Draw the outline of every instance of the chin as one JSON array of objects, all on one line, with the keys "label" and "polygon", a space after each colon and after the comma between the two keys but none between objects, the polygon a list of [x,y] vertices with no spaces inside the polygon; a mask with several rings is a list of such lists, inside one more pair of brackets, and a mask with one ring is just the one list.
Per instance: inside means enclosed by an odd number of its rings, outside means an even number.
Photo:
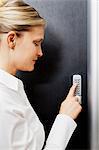
[{"label": "chin", "polygon": [[32,66],[25,66],[19,69],[18,70],[31,72],[32,71],[34,70],[34,65],[30,65]]},{"label": "chin", "polygon": [[29,68],[25,71],[29,71],[30,72],[34,70],[34,67],[31,67]]}]

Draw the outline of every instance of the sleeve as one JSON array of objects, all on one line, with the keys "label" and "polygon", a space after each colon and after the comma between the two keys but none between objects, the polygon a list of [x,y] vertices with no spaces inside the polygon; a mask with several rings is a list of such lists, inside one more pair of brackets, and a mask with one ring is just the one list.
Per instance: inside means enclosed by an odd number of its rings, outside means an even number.
[{"label": "sleeve", "polygon": [[54,122],[50,132],[47,140],[46,143],[44,150],[65,150],[66,147],[75,129],[77,125],[74,120],[70,117],[64,114],[58,114]]}]

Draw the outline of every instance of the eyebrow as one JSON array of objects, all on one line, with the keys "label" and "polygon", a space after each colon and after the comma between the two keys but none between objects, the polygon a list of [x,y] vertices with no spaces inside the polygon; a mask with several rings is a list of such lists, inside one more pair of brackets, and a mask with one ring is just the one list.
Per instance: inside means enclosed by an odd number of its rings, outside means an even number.
[{"label": "eyebrow", "polygon": [[44,39],[42,38],[43,39],[39,39],[35,40],[37,39],[33,40],[33,42],[43,42]]}]

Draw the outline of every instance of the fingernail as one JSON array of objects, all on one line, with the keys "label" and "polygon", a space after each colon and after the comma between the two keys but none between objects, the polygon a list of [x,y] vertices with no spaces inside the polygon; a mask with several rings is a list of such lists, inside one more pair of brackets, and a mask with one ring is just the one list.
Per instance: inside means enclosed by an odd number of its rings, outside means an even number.
[{"label": "fingernail", "polygon": [[78,84],[76,83],[72,84],[76,87]]}]

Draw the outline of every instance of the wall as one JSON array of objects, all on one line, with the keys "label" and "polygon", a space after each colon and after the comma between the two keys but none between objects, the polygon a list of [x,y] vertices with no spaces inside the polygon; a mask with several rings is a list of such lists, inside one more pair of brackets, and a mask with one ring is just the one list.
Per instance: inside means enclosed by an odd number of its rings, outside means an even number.
[{"label": "wall", "polygon": [[37,0],[31,1],[33,0],[28,0],[28,3],[35,7],[40,13],[47,21],[47,26],[45,34],[45,40],[43,46],[43,51],[44,55],[35,66],[35,70],[31,73],[25,72],[18,72],[18,76],[23,80],[25,87],[26,92],[30,101],[30,102],[37,113],[40,119],[44,125],[46,133],[46,138],[48,134],[56,115],[57,115],[61,102],[64,100],[72,84],[72,74],[82,74],[82,102],[83,110],[82,112],[76,121],[78,125],[68,145],[67,150],[84,150],[89,149],[89,120],[88,116],[87,95],[87,1],[85,0]]}]

